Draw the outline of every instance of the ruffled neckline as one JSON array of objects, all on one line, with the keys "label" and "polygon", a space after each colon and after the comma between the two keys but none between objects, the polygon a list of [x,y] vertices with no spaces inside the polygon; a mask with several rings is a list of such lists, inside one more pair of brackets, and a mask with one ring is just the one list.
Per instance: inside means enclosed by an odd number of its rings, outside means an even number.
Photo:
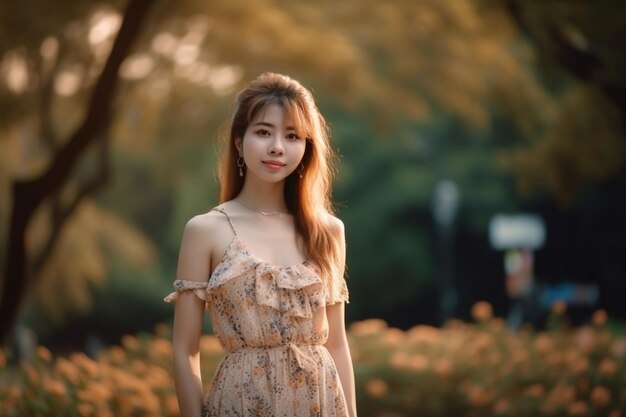
[{"label": "ruffled neckline", "polygon": [[[300,262],[294,264],[286,265],[278,265],[262,259],[250,252],[245,243],[238,235],[235,235],[231,241],[222,259],[223,260],[226,258],[230,250],[232,250],[232,246],[238,245],[242,251],[247,255],[252,258],[258,263],[267,265],[274,268],[283,269],[291,269],[302,266],[309,266],[311,263],[309,259],[306,259]],[[216,269],[222,261],[219,262],[215,269]]]},{"label": "ruffled neckline", "polygon": [[[235,236],[227,248],[222,258],[211,274],[208,282],[204,283],[204,293],[202,298],[206,301],[210,293],[234,279],[253,275],[257,304],[270,307],[292,316],[305,317],[311,317],[314,311],[324,306],[325,295],[322,281],[314,265],[308,260],[289,265],[278,265],[264,260],[250,253],[245,244],[239,237]],[[195,293],[199,293],[197,287]]]}]

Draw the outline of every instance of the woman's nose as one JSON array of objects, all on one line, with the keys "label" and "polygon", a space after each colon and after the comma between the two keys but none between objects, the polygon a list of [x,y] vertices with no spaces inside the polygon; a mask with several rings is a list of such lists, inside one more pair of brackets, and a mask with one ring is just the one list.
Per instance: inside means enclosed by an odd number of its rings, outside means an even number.
[{"label": "woman's nose", "polygon": [[284,151],[282,144],[279,138],[274,138],[271,143],[268,151],[270,155],[282,155]]}]

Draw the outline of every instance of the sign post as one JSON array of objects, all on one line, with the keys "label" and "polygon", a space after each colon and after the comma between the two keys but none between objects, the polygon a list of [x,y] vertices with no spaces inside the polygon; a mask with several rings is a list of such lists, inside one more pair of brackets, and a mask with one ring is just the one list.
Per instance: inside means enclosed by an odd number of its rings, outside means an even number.
[{"label": "sign post", "polygon": [[439,318],[440,324],[453,317],[458,301],[458,297],[455,280],[454,265],[454,231],[455,221],[460,199],[458,187],[455,183],[449,180],[442,180],[436,185],[432,209],[435,222],[437,226],[439,246],[439,270],[440,274],[439,283]]},{"label": "sign post", "polygon": [[534,306],[536,287],[534,274],[533,251],[542,247],[545,241],[545,227],[542,219],[535,215],[528,214],[508,215],[498,214],[491,219],[489,227],[489,235],[491,244],[494,249],[504,251],[505,286],[507,295],[511,302],[507,319],[508,325],[513,328],[518,328],[528,318],[538,314],[536,306]]}]

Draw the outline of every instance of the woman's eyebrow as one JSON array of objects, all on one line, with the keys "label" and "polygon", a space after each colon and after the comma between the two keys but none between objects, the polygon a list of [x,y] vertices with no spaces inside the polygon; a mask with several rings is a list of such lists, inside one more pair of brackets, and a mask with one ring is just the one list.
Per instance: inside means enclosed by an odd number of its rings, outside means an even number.
[{"label": "woman's eyebrow", "polygon": [[260,121],[253,124],[255,126],[260,125],[258,126],[274,127],[274,125],[273,124],[266,122]]},{"label": "woman's eyebrow", "polygon": [[[254,122],[253,126],[264,126],[268,127],[273,128],[276,126],[271,123],[262,121],[260,121],[255,123]],[[292,126],[286,126],[285,130],[297,130]]]}]

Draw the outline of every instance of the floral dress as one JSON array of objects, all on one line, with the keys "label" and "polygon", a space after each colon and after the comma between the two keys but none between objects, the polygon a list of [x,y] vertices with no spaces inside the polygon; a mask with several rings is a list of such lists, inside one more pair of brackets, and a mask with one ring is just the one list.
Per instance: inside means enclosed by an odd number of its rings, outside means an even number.
[{"label": "floral dress", "polygon": [[328,282],[320,278],[317,268],[308,261],[289,266],[277,266],[259,259],[250,253],[238,235],[231,219],[223,209],[215,208],[226,216],[234,233],[234,238],[207,282],[180,280],[174,282],[175,291],[164,299],[169,302],[175,300],[180,292],[192,292],[206,303],[213,330],[227,354],[219,365],[203,405],[203,417],[344,417],[348,415],[345,398],[334,362],[328,350],[323,346],[328,336],[328,324],[324,306],[348,300],[348,291],[343,277]]}]

